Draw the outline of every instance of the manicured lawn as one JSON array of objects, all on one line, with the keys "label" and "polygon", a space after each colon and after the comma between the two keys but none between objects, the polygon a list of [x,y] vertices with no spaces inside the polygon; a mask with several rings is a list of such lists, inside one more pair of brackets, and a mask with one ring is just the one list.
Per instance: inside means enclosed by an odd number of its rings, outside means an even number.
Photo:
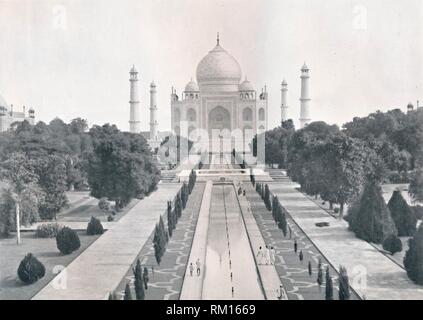
[{"label": "manicured lawn", "polygon": [[[85,231],[78,232],[81,243],[80,249],[68,255],[62,255],[57,248],[55,239],[44,239],[36,238],[34,232],[26,232],[22,233],[22,243],[19,245],[16,244],[16,239],[12,236],[6,239],[0,239],[0,300],[11,299],[17,299],[26,300],[31,298],[56,276],[52,271],[57,266],[66,266],[71,262],[99,237],[97,236],[87,236]],[[46,268],[46,275],[36,283],[30,285],[26,285],[21,282],[17,275],[17,270],[20,262],[26,254],[30,252],[42,262]]]},{"label": "manicured lawn", "polygon": [[[93,216],[99,219],[100,221],[105,222],[107,221],[107,215],[100,210],[98,206],[98,200],[94,198],[89,196],[89,192],[73,191],[75,192],[68,192],[67,194],[69,201],[69,208],[64,209],[58,214],[57,218],[58,222],[88,222],[91,218]],[[114,222],[118,221],[122,217],[140,201],[139,199],[133,199],[127,206],[117,213],[114,217]]]}]

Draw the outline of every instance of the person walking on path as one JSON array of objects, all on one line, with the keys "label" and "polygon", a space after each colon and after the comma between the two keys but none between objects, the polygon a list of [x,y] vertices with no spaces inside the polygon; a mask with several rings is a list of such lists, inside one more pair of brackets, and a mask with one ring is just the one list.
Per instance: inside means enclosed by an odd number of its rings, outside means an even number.
[{"label": "person walking on path", "polygon": [[265,250],[265,264],[269,264],[270,262],[270,250],[268,246],[269,245],[266,245]]},{"label": "person walking on path", "polygon": [[198,258],[196,262],[197,272],[197,276],[200,276],[201,270],[201,264],[199,258]]},{"label": "person walking on path", "polygon": [[192,261],[189,266],[190,275],[192,278],[193,274],[194,268]]},{"label": "person walking on path", "polygon": [[278,299],[281,300],[283,298],[284,294],[283,295],[284,290],[283,289],[282,284],[280,284],[278,292]]},{"label": "person walking on path", "polygon": [[275,249],[272,247],[271,246],[270,253],[270,261],[273,266],[275,263]]},{"label": "person walking on path", "polygon": [[297,253],[298,247],[297,241],[298,240],[294,239],[294,252]]},{"label": "person walking on path", "polygon": [[257,258],[258,264],[262,264],[263,262],[264,253],[262,247],[260,246],[258,251],[257,254]]}]

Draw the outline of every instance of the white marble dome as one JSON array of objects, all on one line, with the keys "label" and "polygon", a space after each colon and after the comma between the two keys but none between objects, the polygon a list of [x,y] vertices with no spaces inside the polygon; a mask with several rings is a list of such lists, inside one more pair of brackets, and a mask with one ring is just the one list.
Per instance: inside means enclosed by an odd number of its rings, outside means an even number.
[{"label": "white marble dome", "polygon": [[217,44],[215,48],[208,53],[199,63],[196,71],[197,81],[201,88],[205,86],[218,86],[220,90],[237,90],[241,77],[241,69],[236,59],[218,44]]},{"label": "white marble dome", "polygon": [[198,87],[197,83],[191,80],[191,81],[188,82],[185,87],[185,92],[197,92],[199,91],[199,87]]},{"label": "white marble dome", "polygon": [[254,91],[254,87],[252,86],[251,82],[246,79],[239,85],[239,90],[242,91]]}]

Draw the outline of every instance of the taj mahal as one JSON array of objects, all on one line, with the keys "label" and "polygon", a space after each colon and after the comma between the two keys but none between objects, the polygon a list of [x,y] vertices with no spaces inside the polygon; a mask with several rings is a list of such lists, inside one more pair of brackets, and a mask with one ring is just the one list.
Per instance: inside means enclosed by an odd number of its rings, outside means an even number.
[{"label": "taj mahal", "polygon": [[[171,118],[171,129],[173,133],[190,139],[194,142],[205,134],[210,141],[219,140],[223,138],[234,140],[241,140],[243,145],[247,147],[255,135],[268,130],[269,105],[266,85],[258,92],[250,81],[245,76],[243,82],[241,67],[235,58],[221,46],[218,33],[215,47],[204,56],[198,64],[196,70],[196,82],[192,79],[187,83],[181,94],[177,94],[176,88],[172,87],[170,104]],[[140,112],[137,83],[138,79],[138,72],[134,65],[130,72],[130,132],[140,132]],[[301,69],[301,90],[299,123],[302,128],[310,122],[309,69],[305,63]],[[161,138],[158,130],[156,96],[156,85],[153,81],[150,86],[150,131],[143,133],[149,142],[150,146],[157,146]],[[288,120],[288,108],[287,97],[288,85],[285,79],[281,82],[281,93],[280,118],[281,122]]]}]

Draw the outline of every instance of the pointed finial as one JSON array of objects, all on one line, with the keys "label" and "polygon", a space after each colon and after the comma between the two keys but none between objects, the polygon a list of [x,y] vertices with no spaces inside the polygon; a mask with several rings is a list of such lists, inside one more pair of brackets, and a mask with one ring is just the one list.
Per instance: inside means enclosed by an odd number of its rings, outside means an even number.
[{"label": "pointed finial", "polygon": [[219,32],[217,32],[217,44],[218,46],[220,41],[219,36]]}]

